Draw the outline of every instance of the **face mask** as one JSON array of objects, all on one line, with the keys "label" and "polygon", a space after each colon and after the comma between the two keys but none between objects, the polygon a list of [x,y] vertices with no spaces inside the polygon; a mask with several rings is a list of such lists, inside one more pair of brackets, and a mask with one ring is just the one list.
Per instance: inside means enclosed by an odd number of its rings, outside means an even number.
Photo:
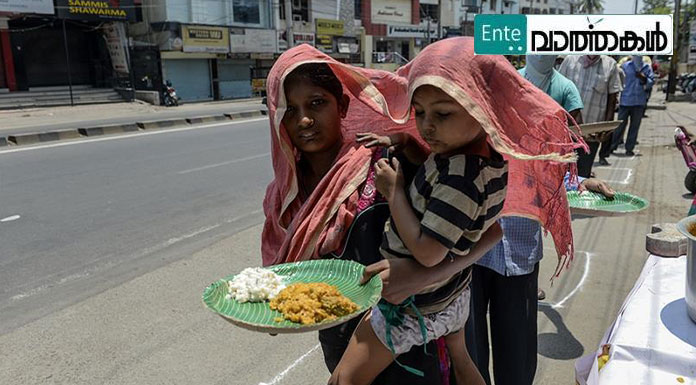
[{"label": "face mask", "polygon": [[643,64],[643,61],[641,56],[634,55],[631,60],[636,68],[638,69],[642,68]]}]

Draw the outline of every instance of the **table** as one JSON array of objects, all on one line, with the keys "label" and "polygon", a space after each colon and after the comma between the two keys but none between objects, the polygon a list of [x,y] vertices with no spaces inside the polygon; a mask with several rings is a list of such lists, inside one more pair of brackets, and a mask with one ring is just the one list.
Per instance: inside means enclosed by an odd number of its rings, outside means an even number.
[{"label": "table", "polygon": [[[685,283],[686,257],[668,258],[650,255],[635,285],[624,302],[614,323],[609,327],[596,351],[577,360],[575,364],[575,375],[577,383],[581,385],[623,384],[640,385],[687,384],[696,385],[696,323],[692,322],[687,313],[685,299]],[[602,369],[598,371],[597,357],[601,354],[603,344],[611,344],[610,359]]]}]

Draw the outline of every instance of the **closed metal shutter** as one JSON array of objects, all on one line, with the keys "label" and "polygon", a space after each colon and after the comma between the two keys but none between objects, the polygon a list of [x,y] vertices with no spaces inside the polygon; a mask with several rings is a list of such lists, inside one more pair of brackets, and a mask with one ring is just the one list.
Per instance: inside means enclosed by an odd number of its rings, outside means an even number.
[{"label": "closed metal shutter", "polygon": [[252,92],[250,75],[250,67],[254,65],[254,60],[218,60],[218,68],[220,95],[221,99],[248,98],[252,96]]},{"label": "closed metal shutter", "polygon": [[213,99],[211,87],[211,82],[209,60],[205,59],[169,59],[163,61],[163,75],[165,80],[171,81],[173,86],[176,90],[178,97],[184,102],[200,101]]}]

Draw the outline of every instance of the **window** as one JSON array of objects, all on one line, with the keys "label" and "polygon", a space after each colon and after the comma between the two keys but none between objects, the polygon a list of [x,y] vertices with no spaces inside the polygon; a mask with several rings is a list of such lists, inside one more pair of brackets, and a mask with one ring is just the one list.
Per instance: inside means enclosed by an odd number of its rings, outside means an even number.
[{"label": "window", "polygon": [[293,13],[293,20],[299,20],[307,22],[309,21],[309,0],[292,0],[293,6],[292,15]]},{"label": "window", "polygon": [[490,10],[495,11],[497,7],[497,0],[490,0]]},{"label": "window", "polygon": [[427,19],[428,17],[429,16],[433,22],[437,22],[437,21],[439,17],[438,12],[438,5],[434,4],[420,4],[422,16],[421,19]]},{"label": "window", "polygon": [[[308,0],[291,0],[292,6],[292,20],[297,21],[302,21],[309,22],[309,7]],[[285,0],[279,0],[280,10],[280,19],[285,21]],[[357,13],[358,12],[356,7],[356,18],[358,18]],[[357,4],[361,0],[355,0]]]},{"label": "window", "polygon": [[539,8],[535,8],[533,11],[534,14],[541,14],[541,10]]},{"label": "window", "polygon": [[260,24],[260,17],[259,0],[233,0],[233,12],[234,16],[233,19],[235,23],[252,24]]},{"label": "window", "polygon": [[362,15],[362,8],[361,10],[362,5],[362,1],[360,0],[354,0],[354,19],[359,20],[361,19]]},{"label": "window", "polygon": [[554,8],[550,8],[549,10],[549,14],[556,14],[556,9]]},{"label": "window", "polygon": [[564,14],[564,13],[563,9],[558,9],[558,14]]},{"label": "window", "polygon": [[521,13],[524,14],[529,14],[530,12],[530,8],[528,7],[523,7]]},{"label": "window", "polygon": [[548,4],[548,0],[544,0],[544,4]]},{"label": "window", "polygon": [[542,12],[542,14],[548,14],[548,10],[547,9],[543,9]]}]

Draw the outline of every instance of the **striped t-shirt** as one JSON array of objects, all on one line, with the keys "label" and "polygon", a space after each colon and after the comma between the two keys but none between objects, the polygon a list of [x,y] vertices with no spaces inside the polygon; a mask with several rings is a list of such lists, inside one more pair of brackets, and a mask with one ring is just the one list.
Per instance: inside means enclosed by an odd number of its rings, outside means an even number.
[{"label": "striped t-shirt", "polygon": [[[417,172],[408,189],[409,202],[420,222],[422,231],[440,242],[450,250],[448,257],[453,258],[466,255],[481,236],[496,220],[502,210],[506,192],[507,180],[507,164],[499,154],[492,150],[493,154],[490,159],[476,155],[458,154],[447,157],[432,153]],[[442,310],[469,285],[471,268],[468,268],[445,281],[437,283],[428,287],[416,296],[416,304],[423,313],[432,313]],[[395,225],[391,218],[386,224],[380,251],[384,258],[414,258],[399,236]]]}]

